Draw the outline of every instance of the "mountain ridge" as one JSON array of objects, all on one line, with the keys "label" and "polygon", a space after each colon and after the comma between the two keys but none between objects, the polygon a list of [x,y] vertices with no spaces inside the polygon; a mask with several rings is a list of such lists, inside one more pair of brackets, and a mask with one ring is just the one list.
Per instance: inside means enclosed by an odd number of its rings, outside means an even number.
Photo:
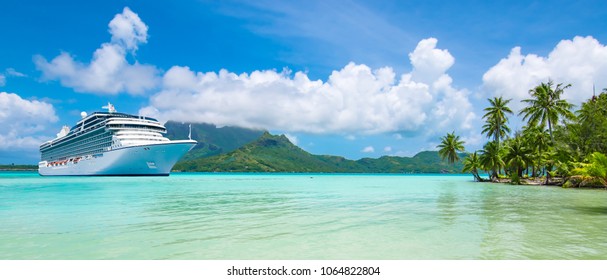
[{"label": "mountain ridge", "polygon": [[[313,155],[291,143],[285,135],[273,135],[265,131],[258,139],[230,152],[196,159],[186,159],[177,163],[173,170],[178,171],[209,172],[285,172],[306,173],[310,172],[333,173],[461,173],[462,165],[460,161],[454,164],[448,164],[441,160],[436,151],[427,151],[421,152],[412,157],[384,156],[377,158],[364,158],[357,160],[350,160],[340,156],[324,155]],[[465,158],[465,153],[459,155]]]},{"label": "mountain ridge", "polygon": [[[266,131],[231,126],[217,127],[216,125],[205,123],[192,123],[192,128],[191,139],[198,141],[197,145],[182,158],[182,160],[189,160],[211,156],[230,152],[251,142],[259,138]],[[189,123],[182,123],[173,121],[169,121],[164,124],[167,129],[166,137],[172,140],[176,140],[187,139],[189,132]]]}]

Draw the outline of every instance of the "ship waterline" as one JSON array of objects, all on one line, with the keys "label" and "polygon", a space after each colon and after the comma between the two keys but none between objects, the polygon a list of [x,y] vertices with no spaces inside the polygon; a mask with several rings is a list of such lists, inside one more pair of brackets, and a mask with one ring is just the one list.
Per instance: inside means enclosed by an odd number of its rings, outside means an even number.
[{"label": "ship waterline", "polygon": [[154,118],[118,113],[112,104],[108,103],[108,112],[95,112],[89,116],[85,112],[81,113],[82,118],[76,125],[71,128],[64,126],[55,139],[45,142],[40,146],[41,160],[38,165],[39,174],[45,176],[74,176],[81,175],[85,176],[106,175],[153,176],[168,176],[173,166],[181,157],[195,146],[197,142],[193,140],[170,140],[162,135],[166,133],[166,128]]}]

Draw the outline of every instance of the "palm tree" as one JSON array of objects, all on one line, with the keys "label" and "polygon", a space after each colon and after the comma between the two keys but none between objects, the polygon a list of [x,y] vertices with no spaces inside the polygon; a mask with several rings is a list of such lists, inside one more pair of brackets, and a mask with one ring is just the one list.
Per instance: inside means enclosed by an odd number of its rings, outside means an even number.
[{"label": "palm tree", "polygon": [[536,176],[535,167],[539,169],[538,173],[542,173],[544,169],[543,162],[545,155],[544,153],[550,149],[549,142],[550,141],[548,133],[537,126],[528,126],[523,127],[522,137],[527,147],[533,147],[530,152],[535,159],[536,164],[533,165],[534,169],[531,176]]},{"label": "palm tree", "polygon": [[493,137],[493,141],[499,143],[501,138],[504,138],[509,132],[510,134],[510,128],[506,125],[499,121],[493,118],[491,118],[486,120],[486,122],[483,126],[482,134],[486,134],[488,138],[489,138]]},{"label": "palm tree", "polygon": [[543,83],[529,91],[533,98],[522,100],[530,105],[519,112],[519,115],[524,115],[522,120],[528,120],[528,125],[537,125],[538,121],[542,129],[548,124],[548,128],[552,143],[554,143],[553,130],[553,126],[557,124],[560,117],[571,119],[575,117],[571,110],[574,106],[565,100],[561,99],[561,95],[564,93],[564,89],[569,88],[570,84],[562,87],[562,83],[557,85],[553,90],[553,83],[550,79],[548,83]]},{"label": "palm tree", "polygon": [[444,159],[447,158],[449,163],[453,163],[459,160],[458,152],[464,152],[464,146],[463,148],[464,141],[459,140],[460,137],[455,135],[453,131],[452,133],[447,133],[447,135],[441,138],[441,143],[436,147],[439,148],[439,154],[442,160],[446,160]]},{"label": "palm tree", "polygon": [[495,142],[488,142],[483,148],[482,153],[479,158],[481,164],[484,170],[492,171],[491,176],[491,180],[496,180],[497,178],[498,170],[502,168],[505,165],[501,155],[500,146]]},{"label": "palm tree", "polygon": [[486,120],[486,124],[483,127],[482,133],[487,135],[487,137],[494,137],[494,141],[495,141],[499,144],[500,139],[506,136],[506,134],[510,132],[510,128],[506,124],[508,120],[506,114],[513,114],[512,110],[506,105],[512,100],[510,99],[505,100],[501,97],[495,97],[492,99],[488,99],[491,105],[483,110],[487,113],[482,117]]},{"label": "palm tree", "polygon": [[509,167],[515,171],[519,178],[522,176],[523,171],[528,165],[532,161],[531,154],[532,150],[525,145],[521,136],[517,135],[517,136],[511,139],[506,147],[505,161]]},{"label": "palm tree", "polygon": [[582,150],[585,155],[591,154],[592,152],[599,151],[606,152],[607,150],[607,93],[602,93],[598,96],[594,96],[586,102],[582,103],[581,108],[576,112],[578,121],[577,126],[580,139],[579,143]]},{"label": "palm tree", "polygon": [[468,155],[463,161],[464,166],[463,167],[462,172],[471,172],[474,177],[475,181],[483,181],[483,180],[479,175],[477,170],[481,169],[481,164],[477,153],[475,150],[475,152]]}]

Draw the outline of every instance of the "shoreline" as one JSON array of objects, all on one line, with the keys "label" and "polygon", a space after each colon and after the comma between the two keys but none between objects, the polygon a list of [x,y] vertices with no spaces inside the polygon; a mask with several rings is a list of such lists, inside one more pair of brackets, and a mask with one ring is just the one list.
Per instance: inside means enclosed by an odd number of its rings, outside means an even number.
[{"label": "shoreline", "polygon": [[0,168],[0,171],[38,171],[38,169],[12,169]]},{"label": "shoreline", "polygon": [[[573,176],[568,178],[558,177],[552,177],[546,185],[546,178],[520,178],[520,184],[513,184],[515,185],[538,186],[548,186],[564,188],[593,189],[603,189],[607,190],[607,186],[597,184],[593,184],[593,181],[577,176]],[[264,174],[268,175],[279,174],[290,174],[294,175],[299,174],[305,175],[303,174],[352,175],[452,175],[459,176],[472,175],[468,173],[392,173],[388,172],[382,173],[359,173],[337,172],[254,172],[232,172],[228,171],[222,172],[203,172],[189,171],[175,170],[170,173],[181,174],[193,174],[197,173],[220,174]],[[487,183],[507,184],[512,185],[512,179],[508,178],[498,178],[497,180],[493,181],[489,179],[481,178],[481,181],[477,181],[472,178],[474,182]],[[0,168],[0,172],[35,172],[39,169],[27,168]]]},{"label": "shoreline", "polygon": [[508,178],[498,178],[496,182],[489,179],[482,179],[486,181],[478,181],[476,182],[497,183],[515,185],[542,186],[548,186],[564,188],[591,189],[603,189],[607,190],[607,186],[603,185],[595,184],[591,180],[585,179],[579,176],[572,176],[568,178],[558,177],[551,177],[546,185],[546,178],[520,178],[520,184],[512,184],[512,179]]}]

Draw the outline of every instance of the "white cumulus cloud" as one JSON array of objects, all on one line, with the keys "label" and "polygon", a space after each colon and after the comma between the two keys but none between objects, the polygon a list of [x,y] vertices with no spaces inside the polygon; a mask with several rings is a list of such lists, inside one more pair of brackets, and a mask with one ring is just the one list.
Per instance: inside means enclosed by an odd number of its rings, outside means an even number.
[{"label": "white cumulus cloud", "polygon": [[534,54],[523,54],[520,47],[513,48],[508,56],[488,70],[483,76],[483,88],[494,96],[501,96],[514,99],[509,105],[514,109],[519,110],[523,105],[520,100],[529,98],[529,90],[541,83],[551,79],[556,83],[572,84],[571,88],[567,89],[563,97],[577,106],[592,96],[593,83],[597,85],[597,90],[607,86],[607,47],[591,36],[583,37],[578,36],[571,40],[561,40],[552,51],[545,57]]},{"label": "white cumulus cloud", "polygon": [[439,41],[435,38],[429,38],[419,42],[415,50],[408,55],[414,68],[412,74],[415,80],[429,84],[435,81],[447,71],[454,63],[454,57],[446,50],[437,49],[436,46]]},{"label": "white cumulus cloud", "polygon": [[148,27],[142,22],[140,18],[126,6],[122,13],[116,15],[109,25],[109,31],[112,36],[111,42],[103,43],[94,53],[90,63],[77,62],[69,53],[63,52],[49,62],[42,56],[34,56],[36,67],[43,73],[42,80],[59,80],[63,86],[70,87],[79,92],[105,94],[117,94],[121,92],[132,94],[141,94],[156,87],[159,81],[158,75],[159,71],[155,66],[141,64],[137,62],[131,63],[127,60],[128,52],[134,54],[139,45],[147,42],[147,33]]},{"label": "white cumulus cloud", "polygon": [[126,50],[137,50],[139,44],[147,43],[147,34],[148,28],[146,24],[142,22],[138,15],[133,12],[126,6],[121,14],[117,14],[109,24],[109,31],[112,36],[112,42],[123,45]]},{"label": "white cumulus cloud", "polygon": [[375,151],[375,150],[373,146],[368,146],[364,148],[361,151],[361,152],[366,153],[374,153]]},{"label": "white cumulus cloud", "polygon": [[468,129],[471,122],[475,117],[466,91],[452,88],[452,79],[445,73],[455,61],[447,50],[436,49],[437,39],[430,38],[421,41],[409,56],[414,66],[413,71],[398,77],[391,67],[373,69],[363,64],[349,63],[341,69],[333,71],[326,81],[309,79],[307,73],[269,70],[238,74],[223,70],[216,72],[196,72],[185,66],[174,66],[164,74],[161,91],[150,98],[150,105],[140,110],[141,114],[155,116],[163,120],[208,122],[220,125],[234,125],[297,132],[320,133],[369,134],[402,131],[442,131],[446,129]]},{"label": "white cumulus cloud", "polygon": [[37,134],[45,129],[47,124],[56,122],[58,118],[52,105],[48,103],[34,100],[33,101],[25,100],[15,93],[0,92],[0,127],[3,127],[0,131],[0,150],[10,151],[15,150],[28,150],[37,149],[40,144],[46,139]]}]

